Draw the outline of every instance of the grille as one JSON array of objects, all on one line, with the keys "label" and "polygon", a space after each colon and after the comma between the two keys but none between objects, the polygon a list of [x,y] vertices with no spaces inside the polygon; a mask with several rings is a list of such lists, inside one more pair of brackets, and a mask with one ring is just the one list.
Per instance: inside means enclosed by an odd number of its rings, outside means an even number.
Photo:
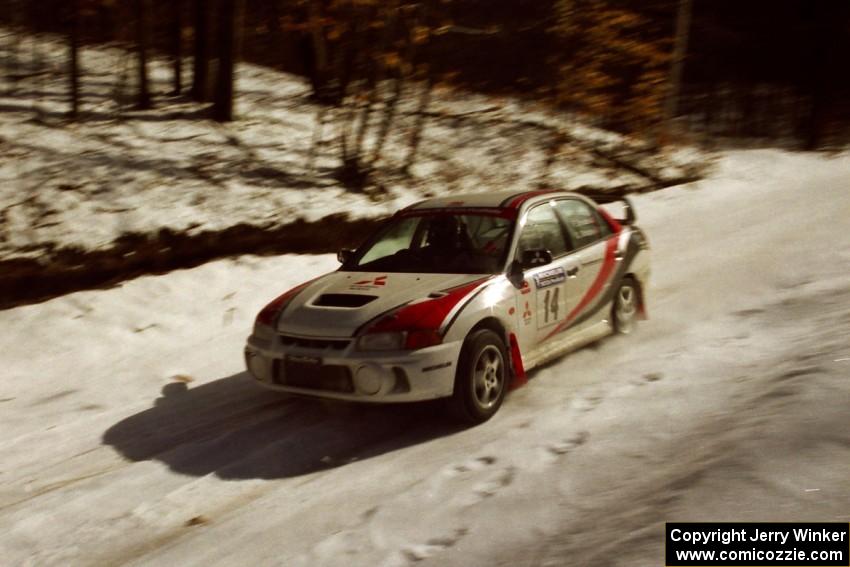
[{"label": "grille", "polygon": [[348,339],[318,339],[297,337],[288,335],[280,335],[281,344],[288,346],[296,346],[304,348],[317,349],[322,349],[343,350],[352,342]]},{"label": "grille", "polygon": [[332,365],[319,365],[288,360],[284,361],[275,361],[274,377],[277,384],[315,390],[330,391],[346,393],[355,392],[350,371],[346,366]]}]

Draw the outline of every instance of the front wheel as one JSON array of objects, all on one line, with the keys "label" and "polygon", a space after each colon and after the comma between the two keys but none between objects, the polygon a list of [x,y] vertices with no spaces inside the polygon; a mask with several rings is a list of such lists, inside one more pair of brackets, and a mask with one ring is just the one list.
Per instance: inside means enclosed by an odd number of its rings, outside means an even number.
[{"label": "front wheel", "polygon": [[640,300],[637,285],[631,278],[623,280],[614,297],[612,308],[612,319],[615,332],[622,334],[629,334],[635,327]]},{"label": "front wheel", "polygon": [[506,349],[502,338],[492,330],[482,329],[469,335],[465,341],[461,352],[455,380],[454,392],[451,401],[452,410],[462,421],[475,424],[485,422],[494,415],[503,402],[507,389],[508,370]]}]

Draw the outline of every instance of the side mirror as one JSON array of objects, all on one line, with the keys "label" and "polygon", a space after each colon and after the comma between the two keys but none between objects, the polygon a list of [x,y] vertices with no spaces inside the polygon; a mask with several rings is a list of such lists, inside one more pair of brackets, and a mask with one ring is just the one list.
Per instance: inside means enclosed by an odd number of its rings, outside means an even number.
[{"label": "side mirror", "polygon": [[337,259],[340,263],[344,265],[348,263],[352,259],[354,255],[354,250],[345,248],[342,249],[337,252]]},{"label": "side mirror", "polygon": [[508,267],[507,278],[516,289],[521,289],[523,285],[524,281],[524,273],[523,268],[521,264],[518,260],[514,260]]},{"label": "side mirror", "polygon": [[547,249],[532,249],[528,250],[523,250],[520,261],[523,268],[527,269],[546,265],[552,262],[553,260],[551,252]]}]

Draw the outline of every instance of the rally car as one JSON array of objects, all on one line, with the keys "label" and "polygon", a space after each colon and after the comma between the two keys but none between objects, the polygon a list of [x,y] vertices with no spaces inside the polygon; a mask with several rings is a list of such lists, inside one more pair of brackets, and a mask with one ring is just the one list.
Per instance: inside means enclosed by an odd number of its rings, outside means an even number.
[{"label": "rally car", "polygon": [[429,199],[400,210],[358,249],[339,252],[340,269],[284,292],[259,312],[244,352],[249,373],[261,384],[278,391],[350,401],[407,402],[445,398],[457,416],[474,423],[486,421],[499,409],[509,388],[525,382],[525,372],[562,354],[614,332],[627,333],[646,312],[646,290],[650,271],[647,239],[636,225],[633,209],[626,199],[620,216],[602,207],[610,198],[554,191],[500,192]]}]

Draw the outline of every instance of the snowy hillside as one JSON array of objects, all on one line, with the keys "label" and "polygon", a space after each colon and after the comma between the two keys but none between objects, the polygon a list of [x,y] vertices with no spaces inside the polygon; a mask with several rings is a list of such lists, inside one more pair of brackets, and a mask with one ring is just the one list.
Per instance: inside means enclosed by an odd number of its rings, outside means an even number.
[{"label": "snowy hillside", "polygon": [[[364,233],[366,225],[346,227],[346,219],[377,219],[423,197],[455,192],[537,188],[540,184],[565,188],[647,189],[700,175],[707,158],[698,152],[681,150],[661,155],[618,135],[580,125],[514,99],[487,97],[438,89],[428,109],[421,147],[408,176],[399,171],[407,156],[410,132],[416,116],[418,85],[409,85],[374,179],[366,192],[354,192],[341,185],[335,173],[339,166],[338,129],[334,120],[317,129],[318,106],[308,100],[308,85],[301,79],[247,64],[238,68],[238,120],[225,126],[203,118],[203,106],[167,95],[170,78],[163,61],[152,63],[156,110],[132,112],[133,61],[126,52],[109,48],[87,49],[82,53],[84,98],[79,122],[68,122],[63,45],[50,37],[27,39],[37,73],[0,91],[0,263],[6,282],[17,276],[17,288],[31,286],[50,277],[67,282],[82,276],[105,280],[121,275],[196,264],[210,257],[257,251],[270,245],[277,250],[327,251]],[[556,133],[566,136],[561,156],[546,169],[547,149]],[[299,237],[307,224],[322,220],[315,228],[327,236],[321,242]],[[648,176],[624,169],[609,158],[627,160]],[[0,58],[6,58],[9,43],[0,44]],[[367,137],[366,149],[375,141]]]}]

